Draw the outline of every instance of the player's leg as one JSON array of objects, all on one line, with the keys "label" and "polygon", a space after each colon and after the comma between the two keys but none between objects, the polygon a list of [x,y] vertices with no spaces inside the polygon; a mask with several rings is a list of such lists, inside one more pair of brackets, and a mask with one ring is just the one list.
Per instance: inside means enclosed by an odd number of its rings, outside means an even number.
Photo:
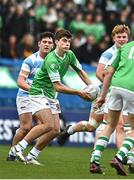
[{"label": "player's leg", "polygon": [[[90,168],[90,172],[94,173],[98,173],[103,172],[100,169],[100,160],[103,150],[106,148],[109,141],[109,139],[111,135],[115,129],[117,125],[119,118],[122,105],[122,100],[120,96],[117,96],[117,95],[119,92],[117,90],[113,89],[112,90],[109,97],[107,101],[108,112],[107,117],[107,124],[99,137],[96,143],[94,152],[92,154]],[[105,106],[106,108],[106,103]],[[105,107],[104,110],[105,112]]]},{"label": "player's leg", "polygon": [[[128,165],[128,169],[130,173],[134,173],[134,148],[132,148],[127,154],[123,160],[123,163],[127,165]],[[132,128],[130,125],[128,117],[128,113],[126,114],[123,110],[124,125],[124,130],[126,137],[129,136],[130,132],[131,134]]]},{"label": "player's leg", "polygon": [[19,129],[16,130],[16,133],[13,138],[12,142],[12,146],[9,152],[7,159],[8,161],[12,161],[15,160],[16,154],[14,147],[14,145],[16,145],[19,141],[23,139],[27,133],[31,130],[32,126],[32,112],[30,103],[30,99],[27,97],[17,97],[17,102],[16,100],[17,106],[17,110],[19,115],[20,125]]},{"label": "player's leg", "polygon": [[58,136],[60,131],[60,125],[59,114],[55,114],[53,115],[54,117],[54,127],[52,131],[45,134],[38,138],[38,139],[35,145],[31,150],[27,156],[26,159],[26,163],[29,164],[33,164],[40,165],[40,164],[37,159],[41,151],[50,143],[52,139]]},{"label": "player's leg", "polygon": [[[104,113],[102,120],[98,128],[96,129],[95,134],[94,146],[93,151],[91,154],[90,163],[92,163],[94,154],[95,146],[96,148],[96,143],[103,130],[104,130],[107,124],[107,115],[108,114]],[[90,165],[91,169],[92,169],[92,168]]]},{"label": "player's leg", "polygon": [[121,147],[125,137],[124,124],[124,119],[122,114],[121,113],[119,120],[119,121],[116,128],[116,146],[118,150],[120,147]]},{"label": "player's leg", "polygon": [[32,126],[32,122],[33,118],[32,117],[32,113],[23,113],[25,114],[21,114],[19,117],[20,121],[20,126],[18,130],[13,139],[12,144],[12,145],[16,145],[19,141],[23,139],[27,133],[31,130]]},{"label": "player's leg", "polygon": [[[105,128],[101,133],[101,134],[98,139],[96,143],[95,149],[92,157],[92,160],[90,168],[90,172],[95,173],[101,173],[100,168],[100,160],[103,150],[106,148],[109,141],[109,139],[111,135],[115,129],[118,122],[119,117],[120,113],[120,111],[115,111],[109,110],[108,116],[107,120],[108,118],[108,123]],[[97,171],[99,168],[99,172]],[[96,170],[95,168],[96,165]]]},{"label": "player's leg", "polygon": [[91,111],[89,116],[89,120],[87,121],[81,121],[73,125],[69,125],[65,128],[63,132],[62,131],[58,138],[58,142],[60,145],[64,145],[67,140],[68,140],[69,136],[77,132],[91,132],[95,131],[98,126],[99,126],[100,122],[102,122],[103,118],[103,113],[101,109],[96,109],[95,104],[97,103],[93,102],[95,103],[92,103]]},{"label": "player's leg", "polygon": [[[24,157],[22,155],[21,151],[23,151],[27,146],[30,142],[44,134],[48,133],[53,131],[51,130],[55,130],[55,120],[54,118],[56,117],[58,120],[59,122],[59,116],[54,116],[53,114],[58,114],[61,112],[60,109],[59,102],[58,100],[48,99],[45,97],[31,97],[31,101],[33,108],[33,114],[37,117],[35,118],[39,119],[42,124],[40,124],[32,128],[30,132],[25,136],[23,140],[18,143],[15,147],[18,152],[19,150],[19,156],[18,153],[16,153],[20,160],[24,161]],[[54,137],[55,134],[57,135],[57,131],[56,132],[56,133],[53,133],[52,133]],[[59,128],[59,124],[58,122],[58,126]]]},{"label": "player's leg", "polygon": [[92,151],[90,162],[92,162],[93,154],[94,156],[94,151],[96,144],[97,139],[98,139],[101,134],[101,133],[105,128],[107,124],[108,109],[108,103],[109,95],[108,93],[106,100],[106,101],[101,108],[101,111],[102,119],[100,124],[96,130],[95,137],[94,146],[93,153]]},{"label": "player's leg", "polygon": [[25,136],[30,130],[32,126],[32,114],[30,113],[26,113],[21,115],[20,116],[20,127],[13,138],[12,145],[12,146],[9,152],[7,159],[8,161],[12,161],[15,160],[16,154],[16,150],[15,152],[14,146],[25,137]]},{"label": "player's leg", "polygon": [[122,165],[123,161],[124,158],[127,154],[134,146],[134,114],[130,114],[129,112],[128,116],[129,122],[132,128],[132,130],[124,140],[122,145],[120,149],[118,151],[115,157],[111,162],[111,166],[115,168],[119,174],[123,175],[127,175],[125,171],[125,170],[122,169]]},{"label": "player's leg", "polygon": [[123,160],[124,158],[127,154],[134,146],[134,107],[133,94],[129,92],[127,94],[126,91],[120,90],[118,90],[118,92],[120,91],[120,96],[122,96],[122,100],[123,110],[126,110],[124,111],[128,112],[128,118],[127,116],[128,122],[129,122],[131,127],[132,127],[132,131],[127,135],[129,136],[126,136],[121,147],[118,151],[115,157],[111,162],[111,166],[115,168],[117,170],[118,174],[125,175],[126,175],[126,173],[123,167]]},{"label": "player's leg", "polygon": [[[101,115],[103,116],[99,116],[103,118],[102,119],[100,122],[101,122],[96,130],[95,138],[94,147],[95,149],[96,142],[98,138],[101,134],[101,133],[105,128],[105,127],[107,124],[108,108],[108,104],[109,96],[110,95],[108,92],[106,99],[106,100],[102,107],[101,107],[100,111],[97,112]],[[91,156],[91,161],[92,159],[92,154]]]},{"label": "player's leg", "polygon": [[[128,113],[124,111],[123,111],[120,117],[119,122],[116,128],[116,145],[119,150],[125,138],[126,137],[130,134],[132,129],[129,122],[128,121]],[[125,157],[124,156],[123,163],[124,165],[128,165],[128,169],[130,173],[134,173],[134,148],[130,150]]]},{"label": "player's leg", "polygon": [[52,131],[52,130],[54,127],[54,121],[52,113],[50,108],[46,108],[48,109],[44,109],[37,112],[36,113],[37,118],[40,119],[40,120],[42,124],[37,125],[31,129],[29,133],[25,136],[23,140],[21,141],[15,146],[16,152],[17,157],[22,161],[25,161],[25,159],[22,154],[23,151],[28,145],[30,143],[37,138],[42,135],[48,132]]}]

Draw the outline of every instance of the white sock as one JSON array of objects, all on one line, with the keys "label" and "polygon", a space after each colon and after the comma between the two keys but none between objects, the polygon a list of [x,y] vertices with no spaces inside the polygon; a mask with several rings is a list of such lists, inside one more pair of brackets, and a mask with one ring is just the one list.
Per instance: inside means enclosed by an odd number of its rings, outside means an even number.
[{"label": "white sock", "polygon": [[9,152],[9,155],[16,156],[16,152],[14,146],[12,146]]},{"label": "white sock", "polygon": [[37,149],[34,147],[33,147],[31,151],[29,153],[27,157],[27,158],[31,159],[32,158],[36,159],[39,155],[41,151]]},{"label": "white sock", "polygon": [[73,129],[75,125],[72,125],[72,127],[71,125],[67,131],[67,133],[71,135],[74,134],[74,130]]},{"label": "white sock", "polygon": [[26,149],[27,145],[28,147],[28,142],[23,139],[23,140],[18,143],[15,147],[17,151],[24,151],[22,150]]}]

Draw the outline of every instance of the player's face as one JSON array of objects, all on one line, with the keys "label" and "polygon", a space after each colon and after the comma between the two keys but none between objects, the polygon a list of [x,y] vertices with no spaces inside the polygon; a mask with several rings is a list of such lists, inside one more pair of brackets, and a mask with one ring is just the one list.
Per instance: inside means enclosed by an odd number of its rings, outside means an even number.
[{"label": "player's face", "polygon": [[64,52],[67,52],[69,50],[71,42],[71,39],[67,38],[68,37],[65,37],[61,38],[61,39],[56,41],[56,45],[58,48],[60,50]]},{"label": "player's face", "polygon": [[128,34],[125,32],[123,33],[114,34],[116,35],[113,37],[113,41],[115,42],[117,48],[119,48],[123,45],[128,42]]},{"label": "player's face", "polygon": [[41,41],[40,40],[38,44],[40,52],[43,53],[45,53],[46,54],[50,52],[54,45],[53,40],[51,37],[45,37],[47,38],[43,38]]}]

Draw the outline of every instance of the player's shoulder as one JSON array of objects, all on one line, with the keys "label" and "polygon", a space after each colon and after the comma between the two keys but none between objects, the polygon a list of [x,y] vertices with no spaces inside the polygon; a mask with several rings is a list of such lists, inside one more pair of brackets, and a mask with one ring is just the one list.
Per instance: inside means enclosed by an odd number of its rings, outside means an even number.
[{"label": "player's shoulder", "polygon": [[67,54],[72,55],[74,55],[74,52],[72,50],[68,50]]},{"label": "player's shoulder", "polygon": [[49,52],[45,58],[44,64],[48,64],[47,63],[51,64],[53,62],[57,61],[57,57],[54,49],[53,51]]},{"label": "player's shoulder", "polygon": [[104,57],[108,58],[109,60],[117,50],[116,46],[114,45],[112,46],[103,52],[101,56]]},{"label": "player's shoulder", "polygon": [[101,54],[105,54],[108,53],[112,53],[116,51],[117,51],[117,49],[115,45],[114,45],[110,47]]},{"label": "player's shoulder", "polygon": [[24,59],[24,63],[32,63],[36,61],[37,61],[38,52],[36,52],[32,54],[31,55]]},{"label": "player's shoulder", "polygon": [[73,51],[72,50],[68,50],[67,52],[67,56],[71,59],[74,59],[75,57],[75,55]]},{"label": "player's shoulder", "polygon": [[74,53],[70,48],[67,53],[74,54]]}]

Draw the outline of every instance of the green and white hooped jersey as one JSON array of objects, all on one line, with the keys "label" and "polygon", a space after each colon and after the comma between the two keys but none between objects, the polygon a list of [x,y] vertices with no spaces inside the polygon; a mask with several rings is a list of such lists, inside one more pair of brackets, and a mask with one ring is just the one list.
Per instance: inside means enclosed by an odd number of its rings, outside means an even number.
[{"label": "green and white hooped jersey", "polygon": [[45,61],[43,61],[43,63],[41,67],[35,76],[32,84],[30,88],[30,95],[41,95],[46,96],[49,98],[55,98],[56,96],[56,92],[53,86],[53,82],[61,81],[63,77],[66,73],[70,65],[76,72],[78,72],[82,69],[81,65],[72,51],[70,50],[65,54],[63,58],[59,57],[56,52],[55,50],[51,52],[46,56]]}]

